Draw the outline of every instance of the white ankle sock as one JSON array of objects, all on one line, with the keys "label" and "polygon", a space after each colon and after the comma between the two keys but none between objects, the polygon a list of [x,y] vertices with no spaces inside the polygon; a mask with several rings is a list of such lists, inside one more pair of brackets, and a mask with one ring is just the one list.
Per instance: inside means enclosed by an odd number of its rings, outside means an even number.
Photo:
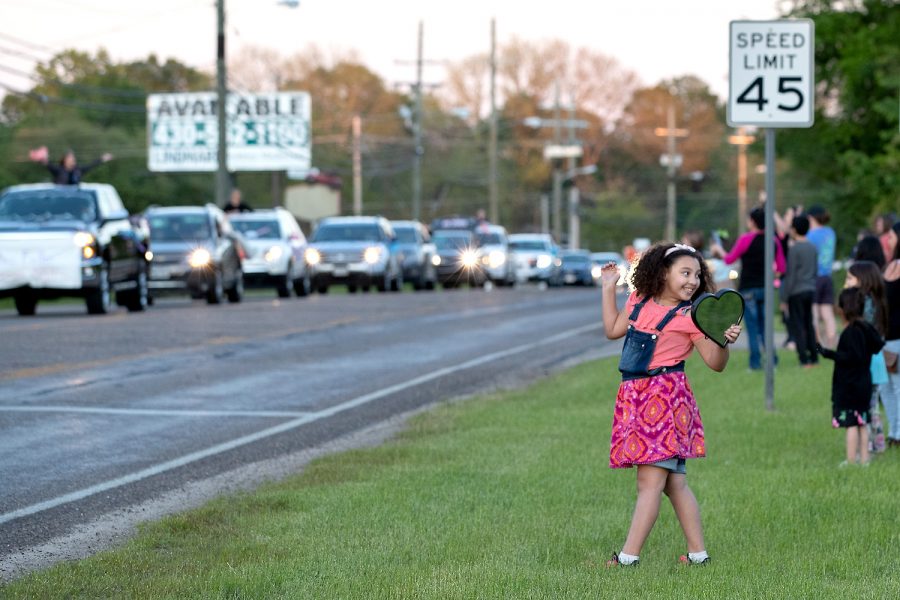
[{"label": "white ankle sock", "polygon": [[695,563],[699,563],[708,558],[708,554],[705,550],[700,552],[694,553],[688,553],[688,557],[691,562]]},{"label": "white ankle sock", "polygon": [[620,564],[625,565],[629,565],[633,563],[638,560],[640,556],[627,554],[621,551],[618,555],[618,560]]}]

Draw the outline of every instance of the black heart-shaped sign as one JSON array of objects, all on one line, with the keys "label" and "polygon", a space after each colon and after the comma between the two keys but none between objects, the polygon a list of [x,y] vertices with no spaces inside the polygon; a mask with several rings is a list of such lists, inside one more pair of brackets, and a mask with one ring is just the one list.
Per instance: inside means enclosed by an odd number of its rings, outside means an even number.
[{"label": "black heart-shaped sign", "polygon": [[740,293],[732,289],[722,289],[714,294],[704,293],[692,303],[691,316],[693,321],[699,330],[721,347],[725,347],[728,342],[724,335],[726,330],[733,325],[741,322],[744,312],[744,300]]}]

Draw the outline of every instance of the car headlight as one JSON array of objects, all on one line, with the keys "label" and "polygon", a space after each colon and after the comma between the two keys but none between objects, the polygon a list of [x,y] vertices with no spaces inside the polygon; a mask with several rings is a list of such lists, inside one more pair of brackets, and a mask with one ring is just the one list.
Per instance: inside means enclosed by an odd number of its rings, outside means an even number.
[{"label": "car headlight", "polygon": [[541,269],[545,269],[551,266],[552,260],[550,255],[543,254],[538,256],[536,263],[537,268]]},{"label": "car headlight", "polygon": [[431,261],[434,266],[438,266],[440,265],[442,261],[440,256],[438,255],[433,255],[431,259]]},{"label": "car headlight", "polygon": [[365,249],[363,256],[365,262],[371,265],[378,263],[381,258],[382,254],[381,248],[376,246],[372,246]]},{"label": "car headlight", "polygon": [[478,257],[476,251],[469,249],[465,249],[462,253],[460,257],[460,261],[462,265],[466,268],[473,268],[477,265],[478,261]]},{"label": "car headlight", "polygon": [[315,265],[321,263],[321,254],[315,248],[309,248],[305,251],[304,256],[307,264],[311,265]]},{"label": "car headlight", "polygon": [[91,233],[85,232],[77,232],[73,237],[73,241],[75,245],[81,248],[83,259],[90,259],[96,256],[97,250],[95,245],[96,239]]},{"label": "car headlight", "polygon": [[602,274],[602,269],[603,268],[598,265],[594,265],[591,270],[591,274],[594,279],[600,279]]},{"label": "car headlight", "polygon": [[264,257],[267,262],[274,262],[280,259],[283,253],[281,246],[272,246],[265,253]]},{"label": "car headlight", "polygon": [[488,264],[490,268],[498,268],[505,264],[506,260],[506,256],[503,252],[494,250],[490,252],[488,256]]},{"label": "car headlight", "polygon": [[144,256],[146,261],[151,262],[153,259],[154,255],[152,251],[151,250],[147,250]]},{"label": "car headlight", "polygon": [[188,260],[190,266],[194,268],[199,268],[208,266],[212,259],[210,252],[204,248],[196,248],[190,253]]},{"label": "car headlight", "polygon": [[739,274],[737,270],[731,269],[729,272],[728,276],[730,280],[736,280],[739,278]]}]

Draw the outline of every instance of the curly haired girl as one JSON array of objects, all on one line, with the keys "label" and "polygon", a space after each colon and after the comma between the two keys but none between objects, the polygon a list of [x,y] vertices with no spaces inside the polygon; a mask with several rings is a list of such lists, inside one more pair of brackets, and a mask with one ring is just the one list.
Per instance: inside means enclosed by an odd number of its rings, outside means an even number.
[{"label": "curly haired girl", "polygon": [[[640,551],[657,518],[663,492],[669,497],[686,537],[688,554],[680,559],[687,564],[703,564],[709,560],[704,543],[698,503],[686,481],[686,459],[705,456],[704,431],[698,408],[684,372],[684,362],[696,347],[704,362],[715,371],[723,371],[729,359],[728,347],[722,348],[697,329],[690,316],[690,304],[703,293],[714,289],[709,271],[701,255],[689,246],[668,243],[653,246],[644,253],[634,270],[632,280],[634,290],[622,311],[617,310],[615,291],[618,272],[613,262],[602,268],[603,320],[608,339],[625,338],[619,369],[623,378],[616,400],[611,440],[610,468],[637,467],[638,495],[629,531],[621,552],[615,553],[606,566],[638,564]],[[736,323],[725,331],[726,341],[734,343],[742,330]]]}]

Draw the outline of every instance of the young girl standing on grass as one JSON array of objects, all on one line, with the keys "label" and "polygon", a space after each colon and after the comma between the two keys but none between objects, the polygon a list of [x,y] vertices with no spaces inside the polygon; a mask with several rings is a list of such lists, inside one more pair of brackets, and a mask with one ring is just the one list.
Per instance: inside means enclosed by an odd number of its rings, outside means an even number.
[{"label": "young girl standing on grass", "polygon": [[[603,323],[608,339],[625,338],[619,369],[623,379],[617,395],[611,440],[610,468],[625,468],[636,466],[638,495],[629,532],[621,552],[615,553],[606,566],[637,565],[641,549],[657,518],[663,492],[669,497],[686,538],[688,554],[681,559],[690,564],[702,564],[710,560],[705,548],[698,504],[686,481],[686,459],[705,456],[704,433],[699,411],[684,372],[684,362],[696,347],[705,363],[715,371],[722,371],[728,362],[729,351],[710,340],[694,325],[690,315],[691,302],[703,293],[715,289],[705,262],[693,248],[678,244],[659,244],[646,251],[635,268],[633,279],[634,290],[622,311],[617,310],[616,299],[617,266],[612,262],[602,267]],[[740,334],[740,325],[732,325],[724,334],[732,344]]]},{"label": "young girl standing on grass", "polygon": [[[857,260],[848,268],[844,288],[857,287],[863,297],[863,320],[874,326],[879,335],[885,336],[888,328],[888,312],[884,280],[880,267],[874,262],[866,260]],[[869,451],[881,454],[885,449],[884,429],[881,421],[878,405],[882,386],[888,383],[888,374],[883,353],[879,352],[872,357],[870,368],[872,383],[872,392],[870,404],[870,421],[868,427]]]},{"label": "young girl standing on grass", "polygon": [[832,394],[833,428],[846,428],[846,459],[839,466],[858,463],[865,465],[869,463],[868,425],[870,421],[870,404],[872,385],[870,367],[872,356],[878,353],[884,345],[884,341],[873,326],[864,320],[865,300],[858,287],[843,289],[837,302],[846,326],[840,336],[836,350],[819,347],[819,352],[825,357],[835,361],[832,382]]}]

